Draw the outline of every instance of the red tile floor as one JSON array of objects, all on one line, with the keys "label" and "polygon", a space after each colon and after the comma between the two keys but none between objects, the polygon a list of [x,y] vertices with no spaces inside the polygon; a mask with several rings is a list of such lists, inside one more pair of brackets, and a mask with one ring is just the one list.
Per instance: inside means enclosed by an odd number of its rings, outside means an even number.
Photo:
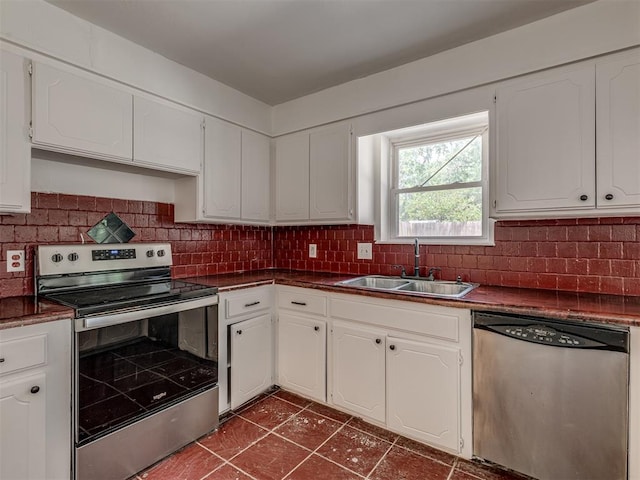
[{"label": "red tile floor", "polygon": [[134,477],[138,480],[353,480],[361,479],[382,480],[520,480],[524,478],[504,471],[470,462],[426,446],[367,423],[357,418],[282,390],[278,390],[263,396],[225,418],[219,429],[193,443]]}]

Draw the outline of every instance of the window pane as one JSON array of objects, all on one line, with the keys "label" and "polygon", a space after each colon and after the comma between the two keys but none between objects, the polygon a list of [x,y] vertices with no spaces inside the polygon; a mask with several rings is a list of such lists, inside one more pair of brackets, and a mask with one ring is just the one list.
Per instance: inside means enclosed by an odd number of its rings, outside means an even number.
[{"label": "window pane", "polygon": [[[482,164],[482,136],[478,135],[469,145],[465,147],[474,137],[469,137],[436,143],[407,147],[398,148],[398,188],[410,188],[423,185],[428,186],[452,184],[458,182],[472,182],[481,180]],[[448,163],[447,162],[462,149],[462,151]]]},{"label": "window pane", "polygon": [[398,237],[443,237],[482,236],[482,187],[411,193],[402,193],[398,195]]}]

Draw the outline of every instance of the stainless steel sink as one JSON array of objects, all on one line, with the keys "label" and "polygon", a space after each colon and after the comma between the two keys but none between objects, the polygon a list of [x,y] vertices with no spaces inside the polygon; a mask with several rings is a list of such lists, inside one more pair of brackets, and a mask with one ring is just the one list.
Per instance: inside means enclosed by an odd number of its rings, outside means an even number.
[{"label": "stainless steel sink", "polygon": [[375,275],[370,275],[339,282],[336,285],[358,288],[388,291],[393,292],[410,292],[426,296],[430,296],[452,298],[461,298],[475,288],[476,284],[462,282],[414,279],[397,277],[391,277]]}]

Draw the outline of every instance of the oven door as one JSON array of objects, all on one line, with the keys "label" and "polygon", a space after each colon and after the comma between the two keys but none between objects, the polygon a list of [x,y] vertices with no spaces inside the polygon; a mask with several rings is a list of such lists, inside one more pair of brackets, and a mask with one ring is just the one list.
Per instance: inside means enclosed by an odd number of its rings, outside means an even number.
[{"label": "oven door", "polygon": [[[76,319],[75,348],[75,379],[74,383],[76,462],[77,478],[92,478],[107,467],[101,464],[111,445],[121,448],[123,442],[137,437],[136,430],[147,431],[152,423],[157,437],[171,436],[173,430],[181,430],[175,418],[158,423],[157,417],[161,412],[180,408],[192,399],[192,404],[201,406],[208,411],[197,414],[212,421],[198,426],[199,431],[192,433],[193,438],[184,438],[184,431],[178,441],[170,441],[138,466],[138,470],[125,472],[122,476],[126,478],[185,444],[217,427],[218,336],[217,296],[200,299],[130,312],[121,317],[116,314]],[[132,444],[129,449],[139,454],[138,445]],[[108,458],[110,469],[118,459]],[[196,400],[206,392],[208,401]],[[109,478],[120,477],[110,470]],[[149,443],[148,435],[142,443]]]}]

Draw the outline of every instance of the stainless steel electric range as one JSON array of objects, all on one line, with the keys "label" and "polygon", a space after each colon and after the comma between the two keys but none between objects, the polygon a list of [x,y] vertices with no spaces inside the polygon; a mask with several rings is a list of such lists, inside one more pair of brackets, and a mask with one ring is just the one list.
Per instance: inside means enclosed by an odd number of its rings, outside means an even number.
[{"label": "stainless steel electric range", "polygon": [[133,243],[129,244],[53,245],[39,246],[37,250],[37,294],[75,309],[73,403],[75,457],[74,462],[75,478],[79,480],[125,479],[195,439],[216,428],[218,424],[217,288],[171,279],[171,244]]}]

